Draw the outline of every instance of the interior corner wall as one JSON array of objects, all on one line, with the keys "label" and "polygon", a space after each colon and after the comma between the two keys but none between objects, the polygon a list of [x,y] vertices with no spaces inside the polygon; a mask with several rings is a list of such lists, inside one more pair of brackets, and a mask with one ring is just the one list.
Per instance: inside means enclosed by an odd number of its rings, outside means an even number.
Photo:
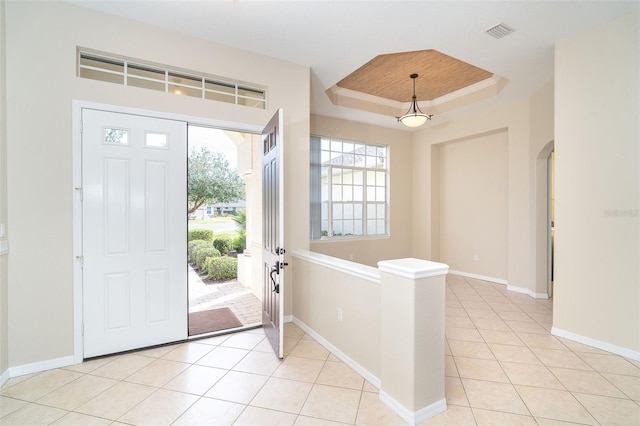
[{"label": "interior corner wall", "polygon": [[555,210],[555,288],[553,325],[556,332],[570,333],[575,337],[598,342],[632,352],[640,359],[640,125],[640,45],[639,11],[637,7],[632,13],[606,24],[558,42],[555,51],[555,159],[556,163]]},{"label": "interior corner wall", "polygon": [[[433,164],[437,156],[442,154],[442,147],[449,143],[478,138],[488,135],[506,132],[507,140],[507,222],[506,247],[499,248],[506,253],[506,279],[513,289],[534,295],[534,281],[532,277],[533,247],[530,237],[530,222],[533,216],[531,200],[530,115],[529,99],[523,99],[501,107],[474,113],[456,120],[439,124],[436,122],[425,129],[412,135],[414,163]],[[442,256],[442,248],[446,243],[440,234],[440,241],[432,237],[440,232],[442,217],[438,218],[433,212],[440,211],[440,199],[446,195],[437,193],[437,187],[442,188],[443,182],[436,182],[437,178],[431,171],[423,173],[414,173],[413,194],[426,197],[427,203],[415,203],[413,211],[413,224],[417,223],[431,211],[430,216],[419,230],[413,234],[414,242],[412,246],[434,259],[446,263],[447,259]],[[482,275],[482,270],[472,265],[464,273]],[[426,249],[420,240],[427,237],[432,247]],[[464,212],[472,220],[473,211]],[[474,241],[465,241],[468,246],[473,247]],[[501,256],[497,252],[492,255]]]},{"label": "interior corner wall", "polygon": [[[438,229],[437,226],[434,228],[434,222],[438,220],[439,216],[432,213],[430,206],[431,204],[429,195],[433,189],[433,167],[439,163],[433,160],[433,152],[430,145],[417,142],[412,134],[411,144],[412,195],[411,222],[412,231],[411,236],[411,257],[438,262],[438,259],[434,257],[434,252],[432,248],[434,244],[434,239],[438,238],[438,233],[431,233],[432,229]],[[440,252],[435,250],[436,255]]]},{"label": "interior corner wall", "polygon": [[460,141],[439,146],[439,171],[440,191],[439,204],[440,209],[439,230],[440,260],[449,265],[450,269],[505,281],[507,280],[507,263],[508,169],[507,156],[508,135],[506,129],[494,133],[479,135]]},{"label": "interior corner wall", "polygon": [[554,81],[552,80],[546,84],[535,94],[530,99],[530,116],[531,146],[530,157],[533,163],[532,171],[532,184],[531,197],[534,210],[534,216],[531,222],[530,235],[535,244],[533,253],[534,260],[531,265],[534,284],[534,290],[537,296],[549,295],[550,268],[548,252],[549,248],[549,185],[548,176],[549,172],[548,159],[554,148]]},{"label": "interior corner wall", "polygon": [[[442,196],[441,191],[442,186],[441,177],[441,145],[427,145],[427,149],[431,157],[430,165],[431,165],[430,181],[431,199],[439,201],[430,204],[429,209],[424,210],[431,213],[430,221],[425,219],[424,224],[431,224],[430,241],[429,251],[430,255],[427,259],[438,262],[441,262],[441,248],[440,241],[441,231],[441,214],[440,201]],[[426,201],[430,200],[427,197]]]},{"label": "interior corner wall", "polygon": [[[375,267],[378,261],[412,256],[412,231],[411,227],[412,209],[412,147],[410,133],[404,131],[328,117],[313,115],[311,119],[311,134],[321,136],[338,138],[367,143],[389,145],[389,233],[389,237],[377,238],[367,238],[352,240],[334,240],[312,241],[310,245],[312,251]],[[305,191],[309,192],[307,179]]]},{"label": "interior corner wall", "polygon": [[[7,167],[6,152],[6,52],[5,19],[5,3],[3,0],[0,4],[0,223],[7,225],[7,186],[6,171]],[[7,371],[8,366],[8,275],[7,271],[8,261],[8,255],[0,255],[0,377]],[[2,385],[0,378],[0,385]]]},{"label": "interior corner wall", "polygon": [[[7,167],[7,219],[11,226],[11,251],[8,261],[8,321],[8,367],[19,366],[68,357],[74,354],[73,208],[72,161],[72,105],[74,100],[198,118],[208,122],[237,123],[259,129],[266,125],[278,107],[284,109],[285,157],[285,204],[287,252],[308,248],[308,221],[293,219],[309,217],[308,172],[310,88],[310,71],[308,67],[248,52],[111,15],[97,12],[65,2],[4,2],[6,30],[6,95]],[[180,68],[254,83],[268,88],[268,109],[264,110],[80,78],[76,76],[76,50],[78,46]],[[292,314],[291,287],[285,289],[285,314]]]}]

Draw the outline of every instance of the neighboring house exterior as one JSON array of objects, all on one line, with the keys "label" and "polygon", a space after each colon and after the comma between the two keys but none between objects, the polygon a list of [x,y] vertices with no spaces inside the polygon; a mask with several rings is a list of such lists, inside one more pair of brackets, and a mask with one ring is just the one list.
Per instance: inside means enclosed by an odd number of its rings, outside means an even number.
[{"label": "neighboring house exterior", "polygon": [[190,217],[190,219],[198,219],[203,220],[211,217],[218,216],[226,214],[235,214],[239,210],[246,209],[246,200],[242,200],[234,203],[217,203],[212,205],[208,205],[202,206],[195,211]]},{"label": "neighboring house exterior", "polygon": [[[73,204],[74,196],[72,140],[78,136],[72,105],[77,101],[189,116],[224,123],[243,123],[260,129],[280,106],[284,109],[286,176],[285,220],[287,253],[308,249],[329,254],[354,253],[358,262],[371,265],[384,258],[415,257],[447,262],[454,269],[503,281],[515,290],[537,297],[546,295],[546,157],[556,149],[555,264],[554,327],[577,336],[609,344],[634,357],[640,357],[640,295],[638,191],[639,89],[638,14],[627,15],[584,33],[570,35],[555,45],[556,75],[536,93],[505,106],[473,112],[444,126],[429,128],[414,133],[310,114],[310,67],[255,54],[62,2],[2,2],[0,9],[0,223],[6,223],[11,244],[9,255],[0,255],[0,377],[70,364],[76,347],[74,309],[79,294],[74,294],[74,241]],[[313,243],[309,239],[309,135],[326,135],[391,146],[389,237],[374,240]],[[247,111],[237,106],[77,78],[74,53],[80,46],[222,75],[234,75],[269,86],[271,104],[268,110]],[[478,234],[480,261],[476,262],[456,245],[470,236],[456,234],[447,211],[456,203],[440,192],[444,187],[472,197],[479,194],[464,187],[474,175],[450,175],[438,168],[454,156],[463,158],[471,153],[478,154],[478,163],[494,171],[479,192],[491,198],[493,208],[464,210],[458,223],[467,223],[481,216],[487,218],[489,234]],[[285,316],[305,308],[293,305],[290,286],[284,293]],[[46,216],[28,207],[36,200],[49,206]],[[476,151],[458,143],[475,139],[482,148]],[[629,212],[622,215],[606,215],[607,211]]]}]

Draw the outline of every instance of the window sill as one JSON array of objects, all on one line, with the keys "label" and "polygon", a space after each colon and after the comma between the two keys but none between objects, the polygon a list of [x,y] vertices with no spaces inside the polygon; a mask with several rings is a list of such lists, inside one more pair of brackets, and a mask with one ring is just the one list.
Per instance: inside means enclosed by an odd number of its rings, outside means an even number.
[{"label": "window sill", "polygon": [[385,240],[390,239],[390,235],[383,235],[379,236],[345,237],[339,237],[325,238],[317,240],[310,240],[310,244],[314,244],[318,243],[321,244],[343,242],[357,242],[366,241],[381,240]]}]

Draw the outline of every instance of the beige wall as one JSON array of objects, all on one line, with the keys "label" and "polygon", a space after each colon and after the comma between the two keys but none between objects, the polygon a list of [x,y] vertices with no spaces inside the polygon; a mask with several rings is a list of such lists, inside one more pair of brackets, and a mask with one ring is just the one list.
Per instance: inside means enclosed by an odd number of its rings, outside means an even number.
[{"label": "beige wall", "polygon": [[638,11],[620,19],[558,42],[555,55],[555,145],[556,179],[555,228],[556,254],[554,314],[554,328],[636,352],[640,352],[640,220],[638,211],[640,200],[640,97],[639,71],[640,51],[640,32]]},{"label": "beige wall", "polygon": [[439,206],[431,202],[431,197],[439,200],[439,180],[432,182],[432,176],[439,176],[439,151],[432,155],[432,146],[427,142],[423,142],[426,134],[424,131],[412,136],[411,151],[411,161],[410,165],[412,174],[412,207],[411,214],[412,234],[411,245],[413,257],[435,261],[439,261],[439,232],[431,233],[432,221],[439,224]]},{"label": "beige wall", "polygon": [[439,259],[453,270],[473,273],[502,280],[507,280],[507,166],[507,132],[502,130],[495,133],[475,137],[439,147],[440,199],[440,227],[439,232],[440,248]]},{"label": "beige wall", "polygon": [[535,294],[548,294],[549,275],[548,248],[548,234],[549,230],[548,215],[548,199],[549,195],[548,178],[548,158],[554,147],[554,120],[553,97],[554,85],[552,80],[530,99],[530,110],[531,132],[530,157],[533,161],[532,170],[532,180],[533,184],[531,195],[535,211],[533,219],[530,224],[531,228],[529,233],[535,245],[533,268],[533,275]]},{"label": "beige wall", "polygon": [[[452,122],[438,123],[436,118],[432,125],[413,134],[412,143],[413,202],[412,217],[413,229],[412,240],[413,256],[446,263],[443,253],[450,241],[443,240],[442,227],[448,218],[443,215],[441,201],[449,196],[441,191],[452,183],[441,181],[443,175],[441,159],[442,151],[450,144],[465,142],[468,148],[474,146],[470,141],[491,138],[506,137],[506,214],[504,225],[506,229],[506,245],[489,247],[489,258],[498,259],[506,255],[506,276],[497,265],[491,269],[481,268],[483,257],[479,255],[479,261],[464,265],[460,272],[507,280],[511,290],[524,292],[534,297],[546,297],[546,234],[538,235],[537,224],[540,216],[544,227],[546,219],[546,180],[540,184],[544,187],[540,200],[536,196],[536,157],[546,145],[553,142],[553,82],[549,82],[531,97],[499,107],[478,112]],[[473,210],[458,213],[457,220],[463,223],[473,223],[476,219]],[[473,249],[477,243],[469,236],[463,236],[452,243]],[[541,248],[543,257],[539,257],[536,251],[536,242],[539,237],[545,241]],[[537,286],[537,270],[543,271],[540,287]],[[464,188],[464,182],[453,182]],[[456,266],[450,265],[453,270],[458,270]],[[486,187],[483,192],[491,190]]]},{"label": "beige wall", "polygon": [[[546,293],[546,234],[538,235],[537,224],[540,216],[544,226],[546,219],[546,181],[539,184],[544,187],[540,201],[536,197],[536,157],[546,145],[553,141],[553,82],[549,82],[531,97],[508,105],[476,113],[452,122],[438,123],[437,118],[429,127],[414,133],[398,131],[324,117],[312,117],[311,133],[360,140],[367,138],[378,141],[384,139],[401,141],[399,148],[403,150],[402,174],[408,174],[411,183],[398,191],[392,185],[392,238],[388,240],[368,241],[311,243],[312,250],[346,259],[352,254],[356,262],[372,265],[378,260],[410,256],[448,263],[442,256],[442,247],[453,242],[442,241],[441,229],[442,211],[440,200],[447,197],[441,190],[452,182],[441,183],[441,151],[449,144],[467,141],[467,147],[475,147],[468,141],[501,138],[506,138],[502,174],[506,169],[506,207],[497,215],[486,214],[487,219],[493,220],[500,228],[500,238],[507,243],[486,246],[486,255],[471,252],[471,264],[463,263],[452,257],[452,264],[461,265],[460,271],[508,281],[512,289],[522,291],[533,296],[544,297]],[[403,241],[394,231],[398,203],[402,209]],[[474,223],[474,210],[466,209],[458,219],[462,223]],[[454,243],[472,249],[479,244],[469,236]],[[537,257],[536,242],[541,237],[542,257]],[[473,253],[479,255],[479,262],[473,261]],[[397,165],[399,159],[394,155],[391,162]],[[407,205],[411,212],[405,216]],[[492,266],[482,262],[491,260]]]},{"label": "beige wall", "polygon": [[[3,0],[0,4],[0,223],[7,224],[7,186],[6,171],[7,167],[6,154],[6,82],[5,39],[5,3]],[[7,269],[8,257],[5,255],[0,255],[0,376],[5,372],[8,366],[8,278]]]},{"label": "beige wall", "polygon": [[[376,268],[371,274],[378,274],[377,283],[344,272],[311,262],[305,258],[295,257],[293,263],[295,286],[293,315],[300,321],[317,333],[324,339],[376,377],[380,378],[381,353],[380,338],[381,304],[379,273]],[[343,320],[339,321],[337,315],[338,308],[343,311]],[[354,268],[366,269],[366,267],[354,264]]]},{"label": "beige wall", "polygon": [[[406,166],[411,163],[412,146],[409,132],[320,116],[311,116],[311,134],[321,136],[332,137],[368,143],[389,145],[389,173],[390,191],[389,198],[390,202],[389,223],[390,236],[386,238],[375,238],[346,241],[333,240],[311,242],[311,250],[317,252],[371,266],[377,266],[377,261],[384,260],[411,257],[411,232],[412,180],[411,167]],[[305,193],[309,192],[307,178],[306,183]],[[304,218],[308,223],[308,215]]]},{"label": "beige wall", "polygon": [[[414,256],[446,263],[446,259],[442,258],[441,248],[446,243],[440,234],[442,220],[439,202],[446,194],[438,193],[443,184],[439,180],[442,172],[438,170],[440,150],[443,145],[506,132],[507,138],[507,209],[506,223],[507,229],[506,247],[507,253],[506,276],[510,286],[517,290],[534,295],[533,265],[535,261],[530,232],[531,225],[534,215],[533,200],[531,196],[532,179],[531,172],[533,161],[530,156],[530,130],[531,120],[529,98],[506,105],[473,114],[455,121],[432,125],[413,135],[413,165],[414,189],[413,222],[414,226],[413,239]],[[473,221],[473,211],[466,211],[459,220]],[[474,262],[474,269],[460,272],[483,275],[477,267],[479,262]],[[462,243],[473,248],[474,241],[466,240]],[[436,166],[430,169],[420,168],[421,164]],[[552,108],[552,97],[545,101]]]},{"label": "beige wall", "polygon": [[[91,11],[62,2],[8,2],[6,6],[7,82],[7,149],[8,221],[11,225],[12,244],[8,267],[8,296],[10,300],[8,340],[8,365],[15,366],[72,355],[73,351],[72,150],[72,99],[182,115],[229,123],[241,123],[261,129],[279,106],[285,109],[285,163],[286,197],[285,214],[289,217],[308,217],[309,68],[234,49],[120,18]],[[266,111],[83,79],[76,77],[76,45],[268,86],[270,107]],[[308,220],[288,220],[287,225],[287,249],[308,249]],[[285,311],[292,313],[290,287],[285,290]],[[35,202],[44,209],[25,208]]]}]

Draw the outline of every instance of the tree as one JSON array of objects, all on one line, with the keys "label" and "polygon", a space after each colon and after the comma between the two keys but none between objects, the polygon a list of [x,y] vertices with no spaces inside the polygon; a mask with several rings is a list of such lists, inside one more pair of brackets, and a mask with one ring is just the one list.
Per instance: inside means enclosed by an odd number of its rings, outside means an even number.
[{"label": "tree", "polygon": [[200,151],[192,150],[189,156],[188,173],[188,214],[192,214],[204,204],[229,203],[245,199],[245,183],[238,175],[236,170],[230,168],[227,159],[220,153],[210,151],[203,147]]}]

